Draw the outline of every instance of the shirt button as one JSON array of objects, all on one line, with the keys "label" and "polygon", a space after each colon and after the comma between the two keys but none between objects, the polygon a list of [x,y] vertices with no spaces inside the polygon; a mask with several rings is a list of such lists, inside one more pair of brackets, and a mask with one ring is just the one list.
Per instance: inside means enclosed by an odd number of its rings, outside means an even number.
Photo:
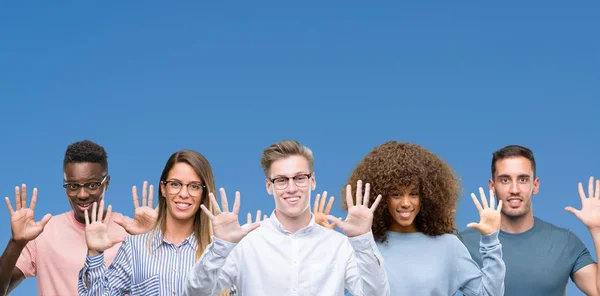
[{"label": "shirt button", "polygon": [[171,293],[174,295],[176,295],[176,292],[174,291]]}]

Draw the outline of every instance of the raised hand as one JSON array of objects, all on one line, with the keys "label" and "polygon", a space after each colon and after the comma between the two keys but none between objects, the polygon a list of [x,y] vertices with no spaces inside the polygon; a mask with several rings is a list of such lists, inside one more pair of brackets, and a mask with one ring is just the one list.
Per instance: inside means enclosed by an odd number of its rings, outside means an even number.
[{"label": "raised hand", "polygon": [[479,231],[483,235],[488,235],[495,232],[499,230],[501,225],[501,215],[502,201],[499,201],[496,209],[496,206],[494,193],[493,189],[489,191],[490,197],[489,206],[483,188],[480,187],[479,190],[483,206],[483,208],[477,197],[473,192],[471,195],[471,197],[475,205],[479,212],[480,218],[480,222],[478,223],[473,222],[466,225],[469,228],[473,228]]},{"label": "raised hand", "polygon": [[122,242],[122,239],[112,238],[108,237],[108,227],[111,221],[112,211],[112,207],[109,205],[107,210],[106,217],[102,220],[104,209],[104,200],[102,199],[99,205],[95,201],[92,205],[92,211],[91,218],[87,209],[84,211],[86,227],[85,228],[85,236],[88,249],[88,255],[93,256],[101,253],[117,244],[117,243]]},{"label": "raised hand", "polygon": [[41,234],[44,228],[51,218],[52,214],[46,214],[39,223],[34,221],[34,210],[36,205],[38,192],[37,188],[34,188],[31,203],[29,208],[27,208],[26,199],[27,192],[26,185],[22,184],[21,190],[18,186],[15,189],[16,212],[12,206],[9,197],[4,197],[10,214],[11,224],[12,238],[15,242],[25,244],[34,239]]},{"label": "raised hand", "polygon": [[582,205],[581,210],[578,210],[570,206],[564,208],[566,210],[572,213],[586,226],[591,230],[600,230],[600,179],[595,181],[595,191],[594,188],[594,178],[593,176],[589,178],[588,187],[588,197],[585,193],[581,182],[578,183],[578,189]]},{"label": "raised hand", "polygon": [[214,209],[216,215],[213,215],[202,203],[201,208],[206,215],[211,219],[214,237],[233,243],[237,243],[250,232],[254,230],[260,226],[260,223],[255,222],[246,227],[241,227],[238,220],[238,216],[240,204],[240,193],[236,191],[235,200],[232,212],[229,212],[228,203],[225,191],[222,187],[220,193],[223,211],[219,206],[213,193],[209,193],[209,197]]},{"label": "raised hand", "polygon": [[[242,226],[242,227],[246,227],[250,225],[252,225],[252,215],[253,214],[249,213],[247,215],[247,223]],[[261,221],[261,210],[257,210],[256,217],[256,223],[260,223]],[[263,218],[263,220],[266,220],[268,218],[267,215],[264,215]]]},{"label": "raised hand", "polygon": [[331,209],[334,201],[334,197],[332,195],[330,198],[325,209],[324,208],[327,195],[327,191],[324,191],[321,200],[321,195],[317,193],[314,204],[313,213],[315,217],[315,222],[320,225],[326,228],[331,229],[335,229],[335,223],[329,223],[328,218],[327,220],[327,215],[329,215]]},{"label": "raised hand", "polygon": [[327,215],[328,220],[335,222],[342,231],[349,237],[354,237],[370,232],[373,218],[373,213],[377,207],[382,197],[379,194],[370,209],[368,206],[370,197],[370,184],[366,183],[364,198],[363,197],[363,185],[361,180],[357,181],[356,200],[356,205],[354,205],[352,194],[352,189],[351,185],[347,185],[346,190],[346,200],[348,208],[348,215],[344,221],[331,215]]},{"label": "raised hand", "polygon": [[153,209],[154,186],[151,184],[148,191],[148,182],[144,180],[142,192],[142,206],[140,207],[138,194],[136,185],[132,187],[132,195],[134,206],[134,219],[124,218],[126,219],[117,218],[113,221],[122,227],[131,235],[142,234],[148,232],[154,227],[158,217],[158,205]]}]

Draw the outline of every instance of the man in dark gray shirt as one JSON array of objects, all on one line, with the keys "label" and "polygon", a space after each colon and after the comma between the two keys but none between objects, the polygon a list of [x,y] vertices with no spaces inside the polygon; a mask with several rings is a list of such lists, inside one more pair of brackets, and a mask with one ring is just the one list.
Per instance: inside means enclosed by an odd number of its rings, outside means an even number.
[{"label": "man in dark gray shirt", "polygon": [[[499,238],[503,246],[503,259],[506,265],[505,288],[505,295],[550,296],[561,296],[566,294],[566,286],[570,277],[582,292],[588,295],[600,295],[598,268],[589,251],[577,236],[567,229],[558,227],[533,216],[532,208],[532,196],[538,193],[540,181],[536,176],[534,153],[529,149],[521,146],[511,145],[498,150],[493,154],[492,165],[492,177],[489,181],[489,188],[495,191],[497,198],[503,202],[501,228]],[[580,182],[579,188],[582,204],[581,211],[568,206],[566,210],[576,215],[589,229],[596,246],[600,246],[600,181],[596,181],[595,191],[593,176],[589,182],[587,197]],[[481,266],[480,241],[480,233],[469,228],[460,234],[461,239],[469,251],[473,259]]]}]

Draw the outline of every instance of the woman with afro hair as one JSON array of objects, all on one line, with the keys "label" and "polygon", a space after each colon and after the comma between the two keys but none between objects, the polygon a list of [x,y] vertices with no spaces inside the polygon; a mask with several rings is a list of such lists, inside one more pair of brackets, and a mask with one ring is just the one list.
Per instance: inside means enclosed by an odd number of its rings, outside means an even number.
[{"label": "woman with afro hair", "polygon": [[[483,267],[480,269],[456,234],[454,211],[460,195],[460,188],[457,177],[447,163],[431,152],[417,145],[390,141],[374,148],[359,163],[348,180],[348,184],[356,184],[359,180],[366,183],[372,196],[382,195],[381,204],[374,212],[372,231],[384,260],[392,295],[455,295],[459,290],[465,295],[504,295],[505,264],[502,259],[502,251],[498,236],[500,225],[500,213],[501,203],[496,210],[494,197],[491,192],[489,207],[484,192],[480,187],[482,203],[472,194],[473,201],[480,212],[480,222],[466,225],[481,232],[480,252],[482,253]],[[344,188],[341,195],[349,199],[354,199],[349,189]],[[347,202],[342,202],[344,209]]]}]

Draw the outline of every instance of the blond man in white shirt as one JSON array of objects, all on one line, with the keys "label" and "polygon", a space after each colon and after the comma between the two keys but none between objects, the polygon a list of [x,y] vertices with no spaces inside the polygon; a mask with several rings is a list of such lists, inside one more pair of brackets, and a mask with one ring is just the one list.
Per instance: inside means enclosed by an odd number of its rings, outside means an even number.
[{"label": "blond man in white shirt", "polygon": [[[390,295],[389,285],[382,258],[377,248],[371,232],[373,213],[382,196],[377,197],[369,209],[369,183],[365,187],[364,199],[362,181],[358,182],[356,190],[356,205],[348,197],[348,215],[345,220],[328,216],[347,236],[316,224],[310,209],[311,191],[315,189],[314,159],[310,149],[293,140],[277,142],[265,149],[260,161],[266,176],[266,191],[275,198],[275,210],[268,219],[241,228],[238,219],[240,196],[237,191],[233,208],[229,212],[225,189],[220,190],[222,205],[220,209],[215,198],[211,193],[211,201],[216,209],[216,215],[211,214],[202,204],[202,208],[213,222],[214,241],[207,248],[188,276],[184,295],[215,295],[235,284],[239,296],[288,295],[299,295],[342,296],[345,289],[356,296],[383,296]],[[347,194],[352,195],[351,185],[348,185]]]}]

